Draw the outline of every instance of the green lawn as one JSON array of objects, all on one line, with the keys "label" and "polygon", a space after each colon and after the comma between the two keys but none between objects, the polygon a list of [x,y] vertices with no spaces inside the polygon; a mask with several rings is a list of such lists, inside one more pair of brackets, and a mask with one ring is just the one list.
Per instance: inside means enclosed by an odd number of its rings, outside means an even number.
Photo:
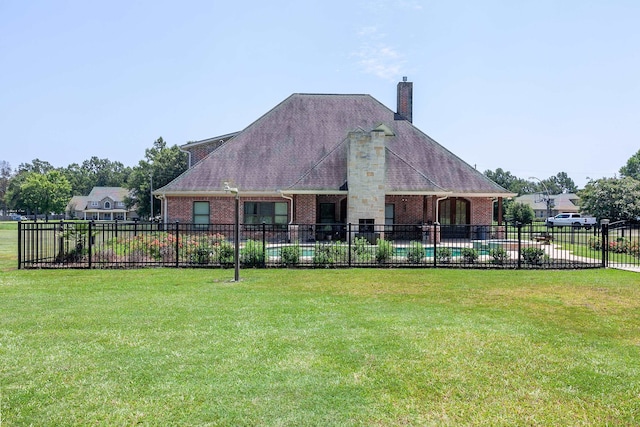
[{"label": "green lawn", "polygon": [[233,270],[15,270],[15,264],[3,262],[0,273],[0,425],[301,425],[317,426],[340,425],[638,425],[640,414],[640,275],[612,270],[560,271],[495,271],[372,269],[328,270],[242,270],[240,283],[230,282]]}]

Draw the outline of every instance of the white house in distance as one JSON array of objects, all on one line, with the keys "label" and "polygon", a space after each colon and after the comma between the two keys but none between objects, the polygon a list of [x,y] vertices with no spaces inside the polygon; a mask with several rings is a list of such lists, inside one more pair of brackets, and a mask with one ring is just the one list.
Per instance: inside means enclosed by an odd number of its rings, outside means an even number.
[{"label": "white house in distance", "polygon": [[138,218],[138,216],[134,209],[127,209],[125,203],[125,197],[129,195],[129,190],[122,187],[94,187],[88,196],[73,196],[67,206],[66,213],[67,219],[100,220],[132,220]]},{"label": "white house in distance", "polygon": [[547,206],[546,197],[538,193],[536,194],[528,194],[516,197],[513,201],[529,205],[533,210],[536,218],[541,218],[545,219],[549,216],[554,216],[560,213],[578,213],[580,209],[579,205],[580,197],[573,193],[565,193],[549,196],[550,206],[550,213],[547,212]]}]

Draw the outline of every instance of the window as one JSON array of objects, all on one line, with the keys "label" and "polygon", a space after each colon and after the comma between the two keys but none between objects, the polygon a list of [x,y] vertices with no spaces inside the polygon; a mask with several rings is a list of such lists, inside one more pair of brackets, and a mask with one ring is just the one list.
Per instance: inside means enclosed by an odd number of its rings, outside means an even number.
[{"label": "window", "polygon": [[91,201],[91,206],[93,207],[97,207],[99,206],[99,202],[97,201]]},{"label": "window", "polygon": [[359,227],[358,229],[359,233],[370,233],[374,232],[375,219],[359,219]]},{"label": "window", "polygon": [[193,222],[195,228],[203,229],[207,229],[210,222],[210,206],[209,202],[199,201],[195,201],[193,204]]},{"label": "window", "polygon": [[285,229],[288,221],[287,208],[287,202],[244,202],[244,225],[254,225],[256,226],[264,223],[268,225],[274,225],[278,228]]},{"label": "window", "polygon": [[111,203],[108,201],[107,200],[104,204],[104,208],[107,209],[111,209]]},{"label": "window", "polygon": [[393,204],[385,204],[385,225],[393,225],[395,222],[395,205]]}]

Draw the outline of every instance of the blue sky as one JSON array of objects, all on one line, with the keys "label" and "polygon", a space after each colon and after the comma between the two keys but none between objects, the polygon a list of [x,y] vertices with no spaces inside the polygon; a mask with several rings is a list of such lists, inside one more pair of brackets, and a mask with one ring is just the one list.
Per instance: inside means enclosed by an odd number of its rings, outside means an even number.
[{"label": "blue sky", "polygon": [[95,156],[134,166],[159,136],[174,145],[242,130],[292,93],[368,93],[395,111],[397,82],[405,75],[414,83],[414,125],[480,171],[501,167],[522,178],[546,178],[564,170],[581,187],[591,178],[614,176],[640,146],[640,0],[432,1],[403,0],[239,1],[76,1],[0,0],[0,158],[15,167],[38,157],[58,167],[81,162]]}]

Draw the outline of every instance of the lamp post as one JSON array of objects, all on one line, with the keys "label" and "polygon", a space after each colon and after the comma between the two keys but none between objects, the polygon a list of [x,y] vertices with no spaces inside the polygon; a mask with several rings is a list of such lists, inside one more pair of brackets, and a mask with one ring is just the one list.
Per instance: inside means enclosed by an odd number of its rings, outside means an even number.
[{"label": "lamp post", "polygon": [[228,182],[224,182],[224,191],[235,195],[235,210],[234,233],[234,262],[235,270],[234,281],[237,282],[239,281],[239,267],[240,263],[239,256],[239,247],[240,235],[239,226],[240,222],[239,209],[239,192],[238,188],[230,187]]},{"label": "lamp post", "polygon": [[543,201],[545,202],[546,206],[547,218],[551,217],[551,203],[550,194],[548,189],[544,182],[538,178],[534,177],[529,177],[529,179],[533,179],[538,181],[543,187],[545,191],[546,195],[546,196],[543,197]]},{"label": "lamp post", "polygon": [[150,208],[149,221],[152,222],[153,220],[153,209],[154,205],[153,196],[153,175],[151,171],[149,175],[150,179]]}]

